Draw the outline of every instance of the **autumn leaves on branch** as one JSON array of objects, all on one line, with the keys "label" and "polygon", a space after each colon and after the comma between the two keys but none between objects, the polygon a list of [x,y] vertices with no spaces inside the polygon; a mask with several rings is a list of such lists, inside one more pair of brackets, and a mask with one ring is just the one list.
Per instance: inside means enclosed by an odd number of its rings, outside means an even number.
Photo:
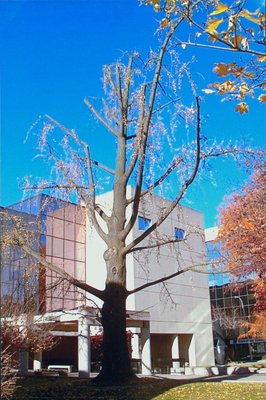
[{"label": "autumn leaves on branch", "polygon": [[[253,10],[254,5],[250,1],[240,0],[222,3],[217,1],[169,0],[151,0],[143,2],[153,6],[154,10],[160,17],[160,29],[175,29],[175,22],[181,15],[183,19],[182,24],[187,23],[187,29],[182,31],[180,36],[176,28],[176,36],[177,44],[183,49],[189,46],[212,49],[216,51],[222,50],[232,53],[232,62],[217,62],[212,71],[218,76],[219,80],[215,82],[210,82],[207,88],[202,90],[207,94],[217,93],[225,99],[238,101],[234,110],[242,114],[249,112],[248,97],[257,98],[260,103],[266,103],[265,84],[265,63],[266,59],[265,48],[265,13],[260,9]],[[183,39],[185,30],[187,38]]]}]

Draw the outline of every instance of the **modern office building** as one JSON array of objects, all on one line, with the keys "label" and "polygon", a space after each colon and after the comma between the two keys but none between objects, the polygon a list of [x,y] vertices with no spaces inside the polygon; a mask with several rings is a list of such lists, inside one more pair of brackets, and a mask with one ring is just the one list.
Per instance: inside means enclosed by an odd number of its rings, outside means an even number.
[{"label": "modern office building", "polygon": [[[132,343],[132,358],[138,371],[148,374],[153,371],[168,372],[177,370],[182,362],[190,366],[214,365],[212,330],[208,281],[206,270],[206,253],[202,214],[188,207],[178,206],[156,231],[143,244],[153,244],[162,239],[176,238],[179,242],[129,254],[127,258],[127,281],[128,289],[136,288],[143,284],[186,268],[191,267],[188,271],[160,285],[153,286],[129,296],[127,304],[128,327],[133,334]],[[6,211],[29,215],[39,223],[36,229],[36,242],[40,252],[48,261],[58,266],[76,278],[100,289],[104,289],[106,272],[102,255],[105,250],[105,244],[101,241],[85,216],[85,209],[81,206],[43,195],[39,195],[9,207]],[[40,354],[34,356],[33,368],[37,369],[53,365],[73,365],[84,376],[88,375],[91,369],[90,350],[90,337],[101,329],[95,304],[101,305],[98,300],[69,285],[64,281],[58,281],[58,277],[48,269],[41,269],[38,282],[39,287],[40,305],[39,312],[43,313],[43,324],[47,318],[54,321],[56,325],[54,334],[61,337],[59,345],[50,352],[44,352],[41,359]],[[137,221],[127,241],[131,241],[152,223],[161,209],[167,206],[168,201],[157,196],[145,196],[142,201]],[[98,196],[97,201],[108,213],[112,199],[112,192]],[[128,186],[128,196],[132,195],[134,189]]]},{"label": "modern office building", "polygon": [[[255,300],[252,288],[252,280],[247,281],[242,285],[231,280],[228,273],[218,273],[210,264],[209,272],[210,299],[211,303],[212,319],[218,321],[221,328],[226,345],[228,349],[228,359],[237,360],[259,359],[266,354],[266,339],[238,338],[246,333],[242,323],[246,321],[251,322]],[[213,227],[205,230],[206,243],[208,260],[212,262],[221,258],[221,245],[218,240],[218,227]]]}]

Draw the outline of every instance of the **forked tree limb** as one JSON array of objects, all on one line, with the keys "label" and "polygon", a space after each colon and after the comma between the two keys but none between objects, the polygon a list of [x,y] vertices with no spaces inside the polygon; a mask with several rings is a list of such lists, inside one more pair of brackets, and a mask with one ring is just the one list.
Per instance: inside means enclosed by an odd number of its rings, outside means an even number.
[{"label": "forked tree limb", "polygon": [[201,140],[200,136],[201,130],[200,107],[199,97],[196,97],[197,116],[196,135],[196,157],[193,170],[189,178],[185,181],[175,199],[169,204],[159,216],[155,222],[145,231],[126,246],[124,250],[124,254],[126,254],[137,245],[141,242],[152,232],[160,226],[171,213],[180,201],[184,195],[189,186],[191,185],[195,178],[197,174],[199,167],[201,159]]}]

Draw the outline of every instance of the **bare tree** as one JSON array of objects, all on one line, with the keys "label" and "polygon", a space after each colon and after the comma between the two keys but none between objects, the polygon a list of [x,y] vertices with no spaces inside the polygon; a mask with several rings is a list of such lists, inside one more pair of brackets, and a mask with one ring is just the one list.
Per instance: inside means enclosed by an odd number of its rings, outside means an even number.
[{"label": "bare tree", "polygon": [[[24,243],[23,239],[17,234],[18,244],[30,255],[34,257],[45,267],[50,269],[73,285],[102,300],[101,320],[104,331],[103,354],[103,364],[98,379],[115,382],[122,382],[134,377],[130,364],[126,333],[126,299],[131,295],[153,285],[164,282],[198,266],[182,267],[168,275],[129,290],[127,289],[126,270],[127,255],[145,249],[177,244],[180,239],[163,237],[156,233],[161,224],[165,221],[181,201],[188,189],[208,164],[210,160],[220,156],[241,156],[246,152],[233,145],[224,146],[217,143],[209,143],[201,131],[201,101],[190,73],[188,64],[181,63],[175,49],[176,45],[173,35],[185,18],[181,15],[171,26],[161,31],[158,51],[151,51],[147,60],[143,60],[138,53],[126,54],[116,64],[104,67],[103,81],[105,96],[102,102],[102,109],[88,98],[84,100],[93,116],[114,139],[115,147],[112,166],[93,159],[87,136],[78,134],[48,115],[41,118],[38,122],[43,124],[39,142],[41,153],[54,164],[51,180],[40,181],[36,184],[27,184],[25,189],[59,191],[62,198],[74,196],[84,205],[89,220],[106,247],[103,257],[106,264],[106,275],[105,290],[100,290],[67,274],[59,267],[50,263]],[[171,187],[171,200],[158,212],[156,220],[144,231],[132,240],[128,241],[129,235],[137,219],[141,201],[154,193],[163,194]],[[97,201],[98,188],[104,185],[113,190],[113,200],[110,212],[106,212]],[[190,93],[190,102],[187,107],[181,99],[182,87],[184,82]],[[130,183],[135,188],[133,197],[127,197],[127,187]],[[153,234],[152,240],[143,242],[147,237]],[[91,140],[100,140],[96,137]]]},{"label": "bare tree", "polygon": [[240,333],[240,329],[243,324],[244,320],[239,309],[234,307],[234,308],[227,310],[227,312],[223,309],[219,307],[212,307],[212,319],[214,320],[218,320],[221,328],[224,334],[225,339],[230,339],[238,337]]},{"label": "bare tree", "polygon": [[2,343],[1,345],[1,398],[4,399],[10,399],[14,393],[16,388],[16,379],[17,381],[16,373],[12,368],[12,354],[9,350],[8,348],[4,349],[2,347]]}]

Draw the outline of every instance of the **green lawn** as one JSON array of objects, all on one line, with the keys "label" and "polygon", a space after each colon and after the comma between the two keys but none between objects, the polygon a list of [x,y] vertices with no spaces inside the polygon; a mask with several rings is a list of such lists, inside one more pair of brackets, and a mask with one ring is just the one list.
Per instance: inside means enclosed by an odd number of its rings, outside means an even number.
[{"label": "green lawn", "polygon": [[190,383],[164,379],[159,380],[151,378],[141,379],[133,384],[119,387],[97,387],[90,381],[77,379],[33,377],[21,379],[17,382],[19,386],[13,400],[99,400],[200,400],[220,400],[224,399],[245,400],[266,400],[266,383],[242,383],[238,382],[230,383],[215,382],[211,383],[198,382]]},{"label": "green lawn", "polygon": [[243,382],[233,383],[215,382],[217,383],[198,383],[186,384],[169,390],[163,394],[152,398],[154,400],[220,400],[226,399],[243,400],[266,400],[266,383],[247,383]]}]

